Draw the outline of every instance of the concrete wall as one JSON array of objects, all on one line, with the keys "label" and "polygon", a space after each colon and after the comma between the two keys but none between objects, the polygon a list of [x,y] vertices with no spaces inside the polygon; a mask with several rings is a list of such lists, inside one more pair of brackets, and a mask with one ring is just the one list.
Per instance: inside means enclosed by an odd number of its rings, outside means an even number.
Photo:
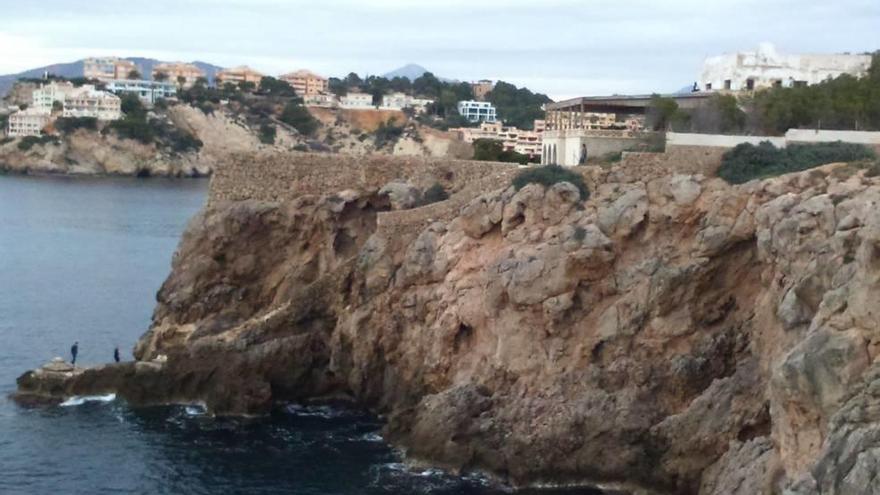
[{"label": "concrete wall", "polygon": [[783,137],[763,136],[745,136],[667,132],[666,139],[667,146],[697,146],[731,148],[742,143],[758,144],[763,141],[769,141],[778,147],[785,147],[791,143],[805,143],[834,142],[839,141],[869,145],[875,148],[880,148],[880,132],[850,131],[791,129]]},{"label": "concrete wall", "polygon": [[782,137],[760,136],[745,136],[706,134],[688,133],[678,133],[668,132],[666,135],[666,146],[700,146],[730,148],[742,143],[750,143],[756,145],[763,141],[769,141],[778,147],[785,147],[786,143],[786,138]]},{"label": "concrete wall", "polygon": [[545,131],[542,140],[543,151],[542,158],[542,164],[556,164],[566,166],[574,166],[582,164],[581,158],[585,150],[586,158],[599,157],[609,153],[620,152],[632,149],[640,142],[641,136],[635,135],[626,131],[592,131],[580,129],[566,129],[564,130]]}]

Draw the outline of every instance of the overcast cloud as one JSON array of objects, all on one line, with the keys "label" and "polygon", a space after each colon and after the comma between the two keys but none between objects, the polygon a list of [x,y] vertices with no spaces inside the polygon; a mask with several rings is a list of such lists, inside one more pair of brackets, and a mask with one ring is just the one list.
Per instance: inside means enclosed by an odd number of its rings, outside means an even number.
[{"label": "overcast cloud", "polygon": [[167,60],[201,60],[223,66],[246,64],[272,75],[305,67],[326,75],[381,74],[409,62],[419,63],[438,75],[465,80],[485,78],[506,80],[548,94],[555,99],[592,94],[668,92],[690,84],[696,79],[704,56],[752,48],[764,40],[774,43],[781,52],[859,52],[880,49],[880,0],[752,0],[719,2],[707,0],[580,0],[446,0],[440,1],[346,0],[291,1],[275,0],[152,0],[145,3],[91,0],[0,0],[0,73],[12,73],[56,62],[67,62],[94,55],[144,56]]}]

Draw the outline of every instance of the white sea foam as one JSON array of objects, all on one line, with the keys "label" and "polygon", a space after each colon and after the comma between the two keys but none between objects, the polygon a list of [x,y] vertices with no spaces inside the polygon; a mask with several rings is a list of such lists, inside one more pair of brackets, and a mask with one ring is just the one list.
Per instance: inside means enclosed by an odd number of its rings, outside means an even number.
[{"label": "white sea foam", "polygon": [[82,405],[88,402],[110,402],[116,399],[116,394],[114,393],[104,395],[84,396],[74,396],[69,398],[61,403],[60,406],[64,407],[77,406]]},{"label": "white sea foam", "polygon": [[185,406],[185,411],[187,415],[192,416],[198,416],[206,414],[207,410],[205,406],[201,404],[193,404]]}]

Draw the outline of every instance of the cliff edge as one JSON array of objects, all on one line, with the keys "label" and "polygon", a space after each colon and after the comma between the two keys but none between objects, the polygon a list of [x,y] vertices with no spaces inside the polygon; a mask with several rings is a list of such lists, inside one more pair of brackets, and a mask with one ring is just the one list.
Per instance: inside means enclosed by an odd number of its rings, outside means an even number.
[{"label": "cliff edge", "polygon": [[[633,154],[613,169],[580,168],[592,196],[584,202],[572,184],[509,186],[514,170],[506,165],[375,158],[367,163],[351,157],[349,174],[334,174],[336,156],[266,154],[239,157],[232,168],[214,175],[209,205],[190,223],[174,258],[172,272],[159,292],[152,325],[134,350],[139,363],[88,372],[48,388],[32,371],[18,379],[21,393],[56,395],[113,390],[134,403],[202,401],[217,414],[259,414],[278,401],[345,395],[387,417],[386,437],[410,456],[456,470],[484,469],[514,483],[614,483],[658,493],[728,494],[789,493],[857,494],[880,489],[880,368],[877,364],[880,278],[880,180],[845,163],[736,186],[687,170],[688,164],[670,156],[664,164]],[[438,182],[452,193],[448,201],[402,210],[397,190],[422,190]],[[390,180],[407,187],[381,187]]]}]

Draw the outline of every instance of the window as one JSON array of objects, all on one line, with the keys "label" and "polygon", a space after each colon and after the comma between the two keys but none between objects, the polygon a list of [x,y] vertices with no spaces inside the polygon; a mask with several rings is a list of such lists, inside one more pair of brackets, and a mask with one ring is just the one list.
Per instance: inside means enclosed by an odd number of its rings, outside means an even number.
[{"label": "window", "polygon": [[782,80],[776,80],[773,82],[773,86],[776,87],[782,87]]},{"label": "window", "polygon": [[746,82],[746,89],[749,90],[754,90],[755,84],[754,80],[752,79],[747,79]]},{"label": "window", "polygon": [[727,90],[731,90],[731,85],[732,87],[731,80],[730,81],[729,79],[724,81],[724,89]]},{"label": "window", "polygon": [[706,83],[705,87],[706,91],[711,91],[712,89],[712,84],[710,83]]}]

